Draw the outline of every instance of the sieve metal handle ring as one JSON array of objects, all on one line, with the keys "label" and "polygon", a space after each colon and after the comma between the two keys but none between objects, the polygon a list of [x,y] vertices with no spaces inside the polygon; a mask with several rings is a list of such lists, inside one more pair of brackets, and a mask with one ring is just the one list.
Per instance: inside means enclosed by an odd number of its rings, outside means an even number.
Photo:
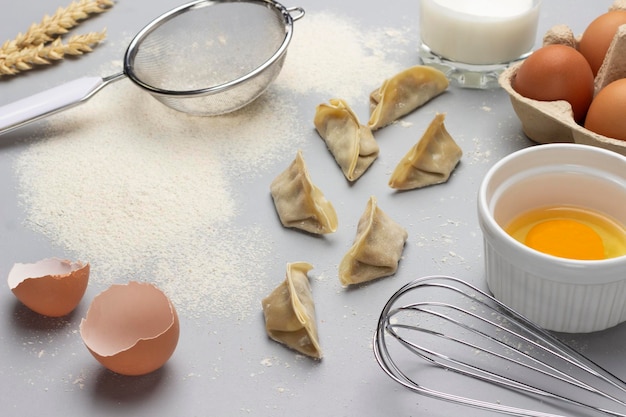
[{"label": "sieve metal handle ring", "polygon": [[[297,21],[305,15],[305,10],[301,7],[290,7],[292,8],[287,8],[286,11],[290,14],[293,21]],[[296,13],[297,11],[297,14],[293,14]]]}]

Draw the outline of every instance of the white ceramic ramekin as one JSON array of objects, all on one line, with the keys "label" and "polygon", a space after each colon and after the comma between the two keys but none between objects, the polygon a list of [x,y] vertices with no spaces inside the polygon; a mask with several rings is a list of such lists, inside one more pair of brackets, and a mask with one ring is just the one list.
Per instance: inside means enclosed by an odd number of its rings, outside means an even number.
[{"label": "white ceramic ramekin", "polygon": [[571,260],[540,253],[519,242],[506,233],[503,227],[520,214],[534,208],[553,205],[576,205],[599,211],[626,225],[626,157],[611,151],[587,145],[573,144],[538,145],[515,152],[496,163],[485,176],[479,190],[478,201],[478,217],[484,240],[486,279],[490,290],[497,299],[546,329],[560,332],[579,333],[603,330],[626,320],[626,256],[598,261]]}]

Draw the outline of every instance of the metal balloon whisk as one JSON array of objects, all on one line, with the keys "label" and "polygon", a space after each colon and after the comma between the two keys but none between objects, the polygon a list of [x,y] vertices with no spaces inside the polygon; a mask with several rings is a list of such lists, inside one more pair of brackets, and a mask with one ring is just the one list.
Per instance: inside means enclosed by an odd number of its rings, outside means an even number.
[{"label": "metal balloon whisk", "polygon": [[612,416],[626,416],[626,383],[483,291],[459,279],[442,276],[433,276],[412,281],[397,291],[385,305],[380,316],[374,340],[374,353],[379,364],[390,377],[405,387],[419,394],[455,403],[509,415],[542,417],[607,415]]}]

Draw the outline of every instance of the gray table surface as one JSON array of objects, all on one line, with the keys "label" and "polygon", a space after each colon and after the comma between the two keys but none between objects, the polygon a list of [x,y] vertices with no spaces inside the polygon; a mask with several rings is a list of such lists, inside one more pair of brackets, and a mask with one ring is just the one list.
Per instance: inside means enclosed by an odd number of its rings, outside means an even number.
[{"label": "gray table surface", "polygon": [[[93,282],[77,311],[66,319],[53,321],[36,316],[19,304],[6,286],[0,293],[0,408],[3,416],[108,416],[113,414],[140,416],[274,415],[415,416],[486,415],[478,410],[466,409],[416,395],[397,386],[379,370],[371,352],[371,339],[379,311],[388,297],[404,283],[420,276],[436,274],[453,275],[484,286],[482,240],[475,213],[476,192],[483,176],[492,164],[514,150],[533,145],[524,135],[503,90],[476,91],[453,88],[423,110],[407,116],[408,128],[393,127],[383,132],[387,140],[410,134],[417,138],[435,110],[448,112],[446,125],[466,154],[449,183],[413,192],[391,193],[383,182],[370,180],[390,173],[390,161],[376,165],[354,188],[336,178],[336,167],[312,128],[304,148],[311,163],[329,168],[316,171],[315,183],[331,197],[341,219],[361,213],[367,195],[377,194],[381,207],[406,227],[410,237],[397,275],[354,290],[344,290],[332,276],[340,257],[353,237],[356,218],[327,242],[334,248],[332,257],[324,246],[279,227],[269,195],[269,182],[284,168],[286,160],[260,170],[257,180],[246,182],[249,199],[258,199],[259,204],[248,204],[236,220],[243,224],[266,223],[273,234],[275,264],[264,275],[272,278],[260,287],[271,288],[284,276],[284,263],[301,259],[298,253],[308,252],[307,260],[314,264],[313,277],[321,271],[332,277],[314,282],[324,360],[317,362],[301,357],[266,338],[260,310],[242,320],[214,320],[181,314],[181,337],[177,350],[164,368],[145,377],[127,378],[107,372],[90,356],[75,331],[88,306],[89,299],[104,288]],[[98,75],[98,68],[114,59],[121,59],[119,45],[155,16],[179,4],[179,0],[120,0],[110,12],[84,23],[83,29],[107,27],[109,42],[87,56],[14,77],[0,77],[0,106],[81,75]],[[13,163],[28,144],[23,138],[38,134],[39,123],[0,138],[0,277],[6,277],[13,263],[55,256],[68,256],[64,249],[23,225],[24,212],[18,201],[16,176]],[[405,53],[397,59],[405,66],[417,64],[418,0],[394,0],[387,2],[305,0],[285,4],[304,7],[309,15],[328,10],[362,23],[363,27],[409,27]],[[570,343],[619,375],[626,376],[624,326],[620,326],[594,335],[562,335]],[[540,34],[553,25],[565,22],[580,34],[590,19],[608,9],[609,1],[544,0],[540,20]],[[8,40],[63,4],[49,0],[20,0],[0,13],[0,41]],[[310,126],[313,106],[330,97],[311,94],[299,99],[298,115],[304,126]],[[307,42],[299,38],[296,24],[294,42]]]}]

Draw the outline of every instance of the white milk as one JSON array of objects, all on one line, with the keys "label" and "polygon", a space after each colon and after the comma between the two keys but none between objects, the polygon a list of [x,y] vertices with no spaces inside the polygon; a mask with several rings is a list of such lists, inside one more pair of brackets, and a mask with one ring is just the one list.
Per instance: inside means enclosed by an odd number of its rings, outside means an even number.
[{"label": "white milk", "polygon": [[537,28],[540,0],[420,0],[420,33],[422,42],[433,52],[451,61],[477,65],[506,63],[518,58],[531,50],[534,45]]}]

